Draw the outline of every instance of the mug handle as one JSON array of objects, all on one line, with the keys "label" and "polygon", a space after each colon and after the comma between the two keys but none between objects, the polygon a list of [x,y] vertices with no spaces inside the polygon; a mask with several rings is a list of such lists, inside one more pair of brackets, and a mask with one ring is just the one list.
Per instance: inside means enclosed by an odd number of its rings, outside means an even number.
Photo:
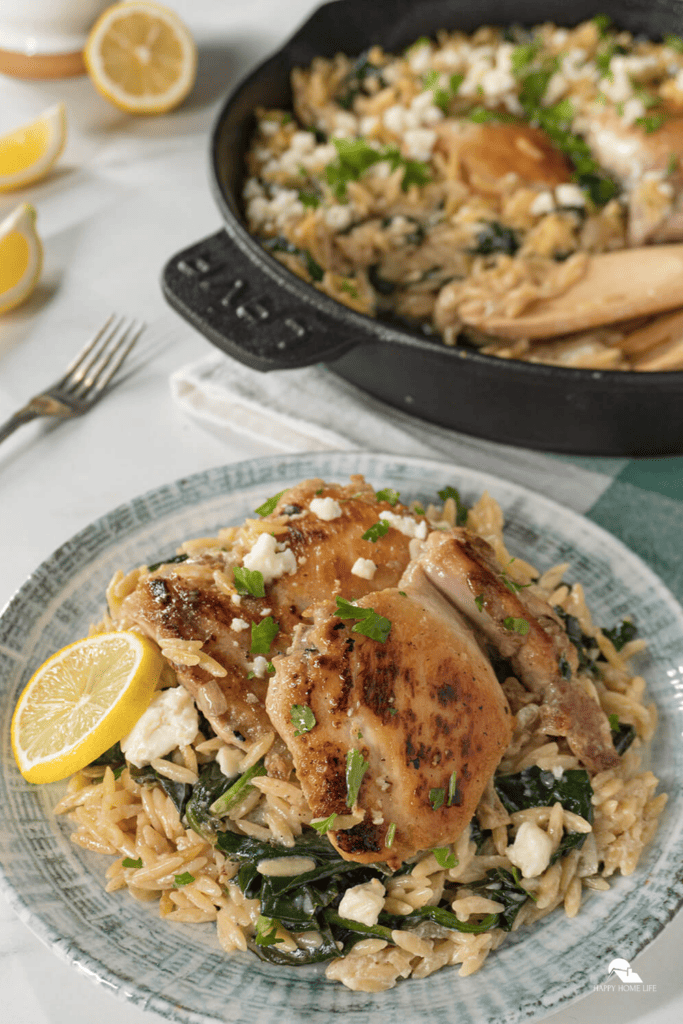
[{"label": "mug handle", "polygon": [[[310,298],[298,295],[267,269],[267,254],[253,258],[246,254],[224,229],[179,252],[169,260],[162,273],[162,288],[168,303],[219,349],[250,367],[262,371],[296,368],[335,359],[363,341],[378,340],[361,324],[357,326],[337,318],[328,311],[316,308],[315,301],[318,293],[313,290]],[[296,290],[304,284],[292,276]],[[350,312],[345,307],[339,306],[343,318]]]}]

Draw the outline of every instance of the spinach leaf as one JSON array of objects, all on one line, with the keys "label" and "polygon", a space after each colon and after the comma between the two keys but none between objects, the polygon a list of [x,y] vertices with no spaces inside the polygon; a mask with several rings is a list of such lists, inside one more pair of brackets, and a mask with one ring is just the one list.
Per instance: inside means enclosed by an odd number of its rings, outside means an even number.
[{"label": "spinach leaf", "polygon": [[282,236],[267,239],[262,242],[263,247],[273,252],[282,252],[289,253],[296,256],[303,261],[310,276],[313,281],[318,282],[322,280],[324,275],[324,270],[315,260],[309,251],[298,247]]},{"label": "spinach leaf", "polygon": [[493,916],[497,919],[494,926],[499,927],[506,931],[510,931],[518,912],[529,897],[529,893],[521,886],[516,870],[512,873],[502,868],[498,868],[488,871],[485,880],[468,884],[468,887],[478,894],[504,904],[504,910]]},{"label": "spinach leaf", "polygon": [[129,763],[129,770],[131,778],[139,784],[148,786],[159,785],[170,798],[174,804],[181,819],[192,792],[192,786],[188,784],[175,782],[161,775],[150,765],[138,768]]},{"label": "spinach leaf", "polygon": [[490,829],[482,829],[476,816],[474,816],[470,822],[470,837],[476,846],[476,853],[478,854],[481,850],[486,840],[490,837],[492,833]]},{"label": "spinach leaf", "polygon": [[183,563],[189,558],[188,554],[179,554],[162,560],[158,562],[148,565],[147,568],[150,573],[157,571],[162,565]]},{"label": "spinach leaf", "polygon": [[483,255],[490,255],[498,253],[502,253],[513,256],[519,248],[520,243],[516,232],[511,228],[496,221],[484,222],[483,228],[477,233],[475,246],[469,251],[474,254]]},{"label": "spinach leaf", "polygon": [[[506,810],[510,813],[529,808],[550,806],[559,801],[564,808],[593,823],[592,789],[588,774],[584,769],[565,770],[558,780],[552,772],[533,766],[515,774],[494,777],[494,786]],[[587,834],[570,832],[565,834],[551,860],[552,864],[572,849],[582,847]]]},{"label": "spinach leaf", "polygon": [[214,840],[220,820],[210,812],[210,808],[231,786],[231,780],[224,775],[217,761],[212,761],[201,770],[198,781],[192,788],[192,792],[185,809],[185,813],[188,824],[198,835],[210,842]]},{"label": "spinach leaf", "polygon": [[597,641],[583,632],[577,618],[567,612],[559,606],[555,606],[554,610],[563,622],[568,637],[578,652],[579,669],[593,668],[594,661],[589,653],[597,648]]},{"label": "spinach leaf", "polygon": [[602,632],[612,643],[617,652],[621,651],[625,645],[635,638],[637,634],[637,628],[633,622],[625,618],[620,624],[612,629],[603,628]]},{"label": "spinach leaf", "polygon": [[369,49],[360,54],[348,73],[341,82],[335,101],[346,110],[352,109],[354,101],[359,94],[367,92],[365,88],[367,82],[373,79],[377,81],[382,88],[386,84],[382,75],[382,69],[369,61]]},{"label": "spinach leaf", "polygon": [[623,754],[633,742],[636,736],[636,731],[633,725],[618,722],[616,726],[611,728],[611,733],[613,742],[615,749],[619,755]]},{"label": "spinach leaf", "polygon": [[125,763],[125,758],[121,750],[119,741],[117,742],[97,758],[90,765],[107,765],[113,767],[123,766]]},{"label": "spinach leaf", "polygon": [[256,777],[267,774],[262,759],[245,772],[233,783],[219,795],[209,808],[210,813],[218,818],[226,815],[228,811],[238,804],[246,795],[252,791],[251,780]]}]

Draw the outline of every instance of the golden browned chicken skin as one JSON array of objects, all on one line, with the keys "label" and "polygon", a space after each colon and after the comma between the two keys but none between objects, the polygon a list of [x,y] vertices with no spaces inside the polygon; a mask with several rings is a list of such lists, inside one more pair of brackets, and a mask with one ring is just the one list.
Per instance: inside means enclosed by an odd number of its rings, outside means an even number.
[{"label": "golden browned chicken skin", "polygon": [[[509,706],[489,662],[463,617],[440,596],[418,565],[409,568],[397,587],[368,595],[357,602],[358,608],[370,608],[392,624],[385,642],[353,632],[353,622],[339,618],[331,602],[317,606],[313,627],[299,627],[291,653],[275,658],[276,673],[270,682],[265,707],[293,756],[298,779],[315,816],[340,815],[340,823],[354,811],[358,822],[342,829],[333,822],[328,836],[344,858],[361,862],[384,861],[394,868],[421,850],[454,842],[467,826],[488,781],[510,741],[512,728]],[[299,730],[291,709],[296,705],[312,709],[316,724],[306,733]],[[347,783],[349,760],[363,773],[357,793],[350,795]]]},{"label": "golden browned chicken skin", "polygon": [[[361,537],[383,512],[406,513],[405,506],[378,500],[372,487],[360,476],[353,476],[349,485],[327,484],[322,479],[311,479],[283,492],[272,512],[261,520],[276,527],[279,546],[293,551],[297,568],[266,584],[264,597],[241,596],[239,603],[216,582],[215,573],[232,580],[233,568],[244,561],[233,553],[209,547],[193,551],[181,570],[171,562],[141,579],[133,593],[124,600],[121,611],[121,624],[139,629],[163,647],[175,640],[202,640],[202,648],[226,674],[215,676],[201,666],[172,663],[180,683],[187,688],[217,734],[228,742],[255,741],[273,730],[264,705],[268,678],[261,664],[256,675],[254,655],[250,652],[252,623],[259,624],[267,614],[276,620],[281,630],[273,641],[267,658],[288,649],[292,632],[311,602],[340,591],[352,600],[378,588],[395,585],[409,561],[410,538],[393,528],[374,543]],[[272,774],[288,775],[292,763],[279,740],[268,756],[267,765]],[[312,500],[330,498],[339,503],[340,516],[325,521],[309,509]],[[371,559],[377,568],[371,580],[352,573],[357,558]],[[193,569],[191,577],[184,574],[188,567]]]},{"label": "golden browned chicken skin", "polygon": [[[564,736],[572,752],[594,773],[619,765],[619,757],[614,748],[608,719],[600,705],[590,698],[576,679],[577,654],[559,619],[547,602],[523,589],[516,588],[505,578],[492,550],[485,540],[465,529],[457,528],[446,533],[432,533],[427,540],[420,560],[430,580],[486,637],[503,656],[509,659],[516,675],[528,690],[542,696],[541,711],[545,729],[551,735]],[[519,623],[522,633],[514,627]]]}]

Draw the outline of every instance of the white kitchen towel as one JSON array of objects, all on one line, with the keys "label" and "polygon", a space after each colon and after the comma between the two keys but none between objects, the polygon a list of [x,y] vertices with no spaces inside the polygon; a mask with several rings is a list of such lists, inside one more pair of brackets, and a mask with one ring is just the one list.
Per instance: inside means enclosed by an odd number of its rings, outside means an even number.
[{"label": "white kitchen towel", "polygon": [[250,369],[219,353],[214,353],[181,368],[170,377],[172,395],[184,412],[220,437],[236,432],[259,440],[282,452],[365,449],[409,456],[439,458],[500,476],[545,494],[583,514],[592,507],[627,460],[569,460],[469,437],[411,416],[379,401],[320,366],[265,374]]}]

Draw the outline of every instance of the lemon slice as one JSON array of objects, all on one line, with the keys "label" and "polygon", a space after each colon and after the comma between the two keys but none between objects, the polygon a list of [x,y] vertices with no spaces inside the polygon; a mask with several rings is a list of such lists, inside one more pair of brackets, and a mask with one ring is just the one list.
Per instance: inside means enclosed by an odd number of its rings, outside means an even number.
[{"label": "lemon slice", "polygon": [[36,210],[29,204],[22,204],[0,224],[0,314],[18,305],[28,297],[34,289],[41,273],[43,258],[43,247],[35,228]]},{"label": "lemon slice", "polygon": [[110,632],[79,641],[64,648],[47,660],[35,673],[20,696],[12,719],[11,734],[13,751],[21,773],[30,783],[45,783],[58,781],[83,768],[128,733],[149,705],[163,665],[162,655],[152,641],[134,632]]},{"label": "lemon slice", "polygon": [[43,177],[50,170],[63,150],[67,137],[66,112],[64,103],[60,103],[48,109],[36,120],[0,138],[0,192],[20,188]]},{"label": "lemon slice", "polygon": [[94,25],[85,47],[84,60],[91,79],[99,92],[118,107],[130,113],[145,114],[162,113],[175,107],[186,97],[195,81],[197,56],[194,40],[185,25],[173,11],[148,0],[126,0],[107,9]]}]

